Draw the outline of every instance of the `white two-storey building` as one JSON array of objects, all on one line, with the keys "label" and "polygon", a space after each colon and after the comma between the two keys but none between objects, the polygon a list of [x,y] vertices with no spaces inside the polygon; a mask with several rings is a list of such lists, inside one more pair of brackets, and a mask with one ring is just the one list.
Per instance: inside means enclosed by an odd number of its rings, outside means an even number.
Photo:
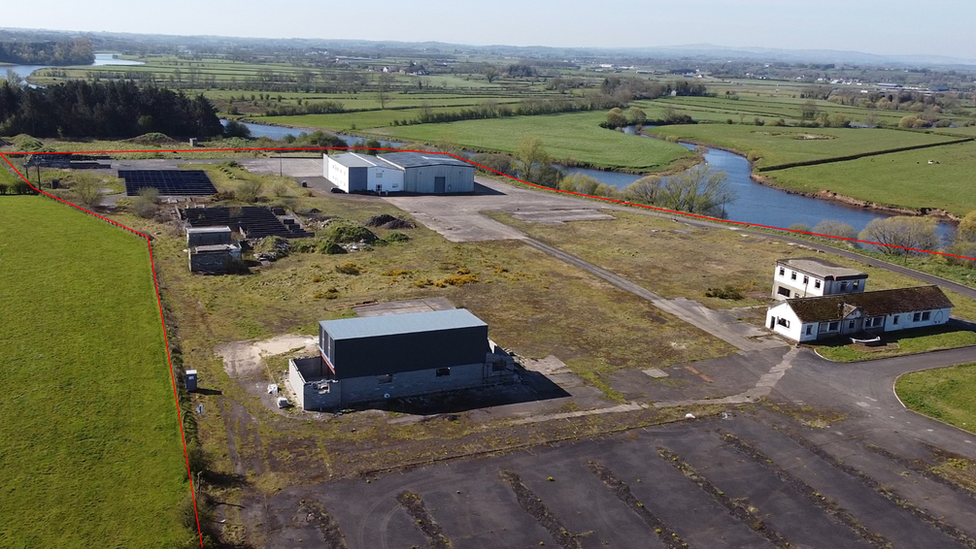
[{"label": "white two-storey building", "polygon": [[855,269],[845,267],[817,258],[806,258],[779,259],[775,266],[772,296],[776,300],[835,295],[844,295],[864,292],[868,275]]}]

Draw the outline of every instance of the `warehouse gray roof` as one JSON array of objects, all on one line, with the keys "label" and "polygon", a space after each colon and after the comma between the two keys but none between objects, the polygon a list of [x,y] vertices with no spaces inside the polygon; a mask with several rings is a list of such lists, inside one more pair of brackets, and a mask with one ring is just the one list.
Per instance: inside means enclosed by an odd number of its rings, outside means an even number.
[{"label": "warehouse gray roof", "polygon": [[461,328],[486,327],[486,323],[465,309],[448,310],[412,313],[323,321],[318,324],[335,340],[341,340],[446,330]]},{"label": "warehouse gray roof", "polygon": [[348,152],[337,156],[330,156],[329,159],[339,163],[347,167],[373,167],[378,166],[386,168],[397,168],[400,166],[394,166],[378,157]]},{"label": "warehouse gray roof", "polygon": [[832,279],[837,280],[846,279],[867,278],[868,275],[860,271],[842,266],[819,258],[807,257],[799,258],[778,259],[777,264],[789,267],[793,269],[824,278],[828,280]]},{"label": "warehouse gray roof", "polygon": [[441,165],[447,165],[473,168],[473,164],[457,159],[445,154],[431,153],[403,152],[395,153],[379,155],[378,157],[399,167],[404,168],[408,168]]}]

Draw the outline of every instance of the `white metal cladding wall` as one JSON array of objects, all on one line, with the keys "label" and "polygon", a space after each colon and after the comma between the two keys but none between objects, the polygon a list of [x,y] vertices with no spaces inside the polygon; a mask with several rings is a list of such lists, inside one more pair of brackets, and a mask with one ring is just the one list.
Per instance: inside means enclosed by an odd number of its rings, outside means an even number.
[{"label": "white metal cladding wall", "polygon": [[295,363],[294,359],[289,359],[289,375],[288,379],[290,387],[296,395],[297,405],[303,409],[306,409],[304,405],[305,399],[305,392],[304,381]]},{"label": "white metal cladding wall", "polygon": [[341,189],[349,193],[349,168],[336,161],[333,159],[326,156],[325,176],[328,180]]},{"label": "white metal cladding wall", "polygon": [[380,166],[367,168],[367,189],[370,191],[377,191],[377,186],[380,185],[383,192],[400,192],[404,190],[404,172],[397,168],[388,168]]},{"label": "white metal cladding wall", "polygon": [[[451,193],[474,192],[474,166],[458,166],[442,165],[437,166],[409,167],[405,169],[404,180],[405,191],[429,194],[444,192]],[[436,177],[444,177],[445,185],[443,192],[435,188]]]}]

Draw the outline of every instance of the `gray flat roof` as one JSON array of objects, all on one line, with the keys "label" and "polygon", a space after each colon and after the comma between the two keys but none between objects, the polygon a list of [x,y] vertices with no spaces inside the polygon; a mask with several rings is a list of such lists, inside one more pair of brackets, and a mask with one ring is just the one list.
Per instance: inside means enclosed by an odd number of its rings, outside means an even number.
[{"label": "gray flat roof", "polygon": [[465,309],[398,314],[324,321],[320,321],[320,325],[334,340],[355,339],[382,336],[487,326],[486,323]]},{"label": "gray flat roof", "polygon": [[867,274],[860,271],[842,266],[822,259],[810,257],[781,259],[776,263],[782,265],[820,277],[825,278],[841,279],[846,278],[867,278]]},{"label": "gray flat roof", "polygon": [[398,153],[382,154],[377,157],[402,168],[419,167],[441,165],[448,165],[473,168],[472,164],[455,158],[446,154],[430,153],[404,152],[396,152]]},{"label": "gray flat roof", "polygon": [[378,166],[386,168],[396,168],[399,166],[394,166],[387,162],[377,156],[372,156],[348,152],[343,154],[335,156],[329,156],[330,160],[337,162],[347,167],[374,167]]}]

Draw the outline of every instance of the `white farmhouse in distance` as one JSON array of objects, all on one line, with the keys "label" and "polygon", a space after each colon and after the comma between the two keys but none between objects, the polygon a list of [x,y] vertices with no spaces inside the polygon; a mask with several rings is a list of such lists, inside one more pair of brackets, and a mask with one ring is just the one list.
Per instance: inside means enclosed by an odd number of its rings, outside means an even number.
[{"label": "white farmhouse in distance", "polygon": [[848,294],[864,292],[868,275],[858,270],[849,268],[818,258],[805,257],[801,258],[780,259],[776,262],[772,295],[773,299],[782,300],[797,298]]}]

